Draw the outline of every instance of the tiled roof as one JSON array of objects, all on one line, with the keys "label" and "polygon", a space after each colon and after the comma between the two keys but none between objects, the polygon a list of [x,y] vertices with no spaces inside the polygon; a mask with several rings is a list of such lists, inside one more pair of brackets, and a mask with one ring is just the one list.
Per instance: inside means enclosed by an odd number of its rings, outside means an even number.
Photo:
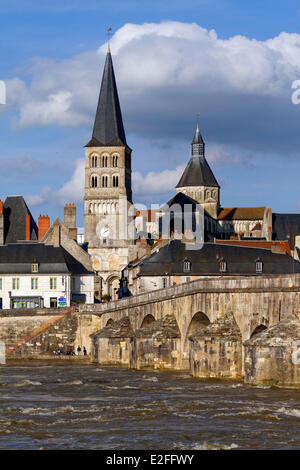
[{"label": "tiled roof", "polygon": [[147,221],[150,222],[154,222],[156,219],[156,215],[157,211],[155,210],[147,209],[145,210],[137,210],[136,213],[136,217],[142,217],[147,218]]},{"label": "tiled roof", "polygon": [[264,218],[264,214],[267,207],[237,207],[235,208],[221,208],[218,217],[219,220],[261,220]]}]

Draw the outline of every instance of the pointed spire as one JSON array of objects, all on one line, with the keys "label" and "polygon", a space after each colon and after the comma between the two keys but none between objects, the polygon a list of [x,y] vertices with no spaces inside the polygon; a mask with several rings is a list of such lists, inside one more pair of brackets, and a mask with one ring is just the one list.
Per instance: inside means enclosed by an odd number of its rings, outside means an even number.
[{"label": "pointed spire", "polygon": [[205,144],[202,137],[200,132],[199,127],[198,120],[197,122],[196,130],[192,143],[192,156],[195,156],[200,157],[198,156],[204,157],[205,153]]},{"label": "pointed spire", "polygon": [[127,145],[118,94],[110,50],[108,49],[105,63],[100,92],[93,130],[92,139],[88,146],[92,144],[108,145]]},{"label": "pointed spire", "polygon": [[197,121],[196,131],[191,145],[192,147],[191,157],[178,184],[177,184],[176,188],[182,188],[191,186],[195,187],[197,186],[220,187],[205,157],[205,144],[201,135],[199,128],[198,122]]}]

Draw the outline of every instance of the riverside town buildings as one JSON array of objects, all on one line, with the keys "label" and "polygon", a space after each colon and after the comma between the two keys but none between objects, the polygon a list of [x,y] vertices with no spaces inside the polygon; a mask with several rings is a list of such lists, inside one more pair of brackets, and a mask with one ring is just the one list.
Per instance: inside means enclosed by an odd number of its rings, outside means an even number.
[{"label": "riverside town buildings", "polygon": [[[48,215],[41,215],[36,224],[22,196],[8,196],[4,203],[0,200],[0,308],[67,306],[76,303],[92,303],[101,301],[103,297],[112,298],[163,288],[204,277],[252,275],[259,276],[264,273],[275,275],[299,272],[299,258],[300,214],[277,214],[263,204],[259,207],[238,207],[224,208],[221,204],[221,188],[206,159],[204,142],[198,123],[191,145],[191,156],[179,181],[173,198],[157,210],[136,211],[133,204],[131,176],[131,150],[126,139],[111,53],[107,52],[97,108],[91,138],[85,148],[84,230],[76,228],[76,206],[66,203],[64,210],[64,222],[56,219],[51,226]],[[203,228],[204,248],[195,250],[195,232],[200,223]]]}]

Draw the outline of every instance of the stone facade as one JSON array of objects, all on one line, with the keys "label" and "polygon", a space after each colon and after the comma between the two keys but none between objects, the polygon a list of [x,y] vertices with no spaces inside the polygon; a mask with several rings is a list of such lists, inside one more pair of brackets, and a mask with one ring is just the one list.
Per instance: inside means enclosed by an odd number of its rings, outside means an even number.
[{"label": "stone facade", "polygon": [[103,365],[115,365],[129,367],[130,363],[130,348],[131,336],[133,332],[128,317],[124,317],[120,321],[112,322],[103,329],[92,335],[92,360]]},{"label": "stone facade", "polygon": [[153,368],[156,369],[166,369],[170,368],[175,369],[180,369],[180,364],[179,355],[181,338],[177,323],[173,315],[167,315],[160,321],[151,321],[145,326],[139,329],[132,335],[131,344],[131,360],[130,367],[137,369]]},{"label": "stone facade", "polygon": [[59,309],[40,309],[8,310],[0,314],[0,339],[6,344],[6,354],[9,355],[29,357],[53,354],[53,351],[58,349],[67,350],[74,346],[75,339],[78,328],[78,319],[73,308]]},{"label": "stone facade", "polygon": [[245,381],[252,385],[270,385],[281,386],[300,387],[300,323],[299,319],[292,317],[276,324],[271,327],[260,332],[244,343],[245,359],[244,358],[245,368]]},{"label": "stone facade", "polygon": [[[282,275],[257,277],[251,276],[203,279],[181,285],[142,294],[107,304],[80,306],[79,319],[80,341],[91,351],[91,334],[104,328],[108,321],[117,321],[128,316],[134,336],[139,329],[145,327],[144,321],[151,316],[154,321],[162,321],[166,315],[171,315],[176,322],[180,335],[176,342],[177,363],[172,365],[186,371],[190,368],[190,354],[197,360],[196,356],[199,352],[199,344],[205,355],[209,349],[212,353],[211,361],[206,355],[206,369],[201,369],[204,375],[236,378],[240,376],[241,364],[241,342],[249,339],[253,333],[288,319],[291,314],[300,313],[300,275]],[[143,357],[147,349],[154,368],[154,358],[159,359],[158,350],[149,336],[140,349],[141,363],[146,364]],[[190,353],[189,338],[208,326],[207,339],[202,339],[199,335],[199,342]],[[235,322],[228,327],[233,317]],[[205,352],[205,340],[208,348]],[[195,369],[195,375],[201,375]]]},{"label": "stone facade", "polygon": [[242,377],[242,337],[239,329],[232,314],[227,314],[215,322],[197,332],[189,338],[190,342],[190,372],[194,377],[209,378],[232,378],[236,379]]}]

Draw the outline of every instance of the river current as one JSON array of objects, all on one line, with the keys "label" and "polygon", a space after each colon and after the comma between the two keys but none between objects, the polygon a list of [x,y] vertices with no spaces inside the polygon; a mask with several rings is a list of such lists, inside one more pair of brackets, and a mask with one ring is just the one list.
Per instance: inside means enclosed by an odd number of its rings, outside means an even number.
[{"label": "river current", "polygon": [[0,366],[0,449],[120,449],[185,450],[218,449],[300,449],[300,391],[284,389],[250,387],[237,382],[233,382],[194,379],[182,372],[161,372],[106,368],[90,364],[61,361],[53,362],[31,361],[18,363],[9,361],[6,366]]}]

